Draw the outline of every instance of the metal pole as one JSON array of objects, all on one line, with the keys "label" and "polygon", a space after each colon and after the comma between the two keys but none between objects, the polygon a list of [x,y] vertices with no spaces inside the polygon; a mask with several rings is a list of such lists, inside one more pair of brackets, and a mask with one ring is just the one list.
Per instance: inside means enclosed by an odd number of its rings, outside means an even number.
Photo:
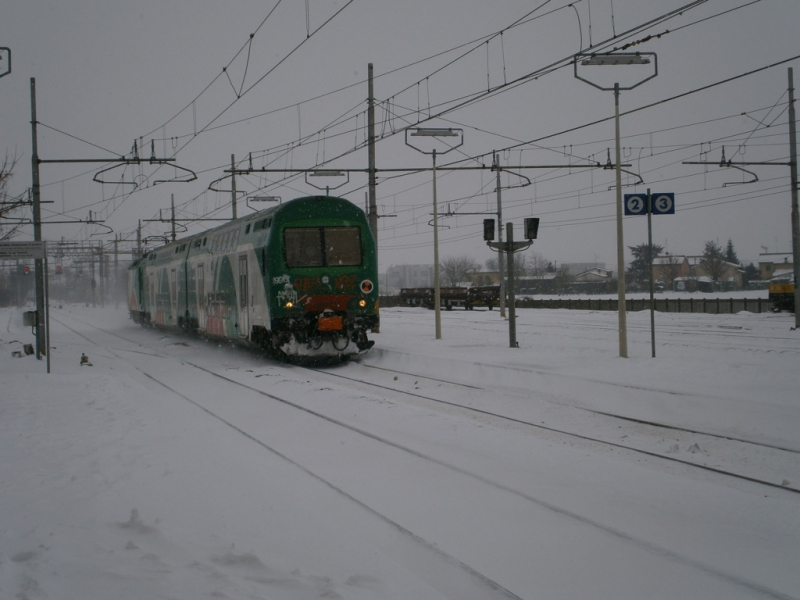
[{"label": "metal pole", "polygon": [[435,339],[441,339],[441,317],[440,284],[439,254],[438,241],[438,212],[437,199],[436,176],[436,150],[434,149],[432,153],[433,161],[433,216],[434,238],[434,299],[435,321]]},{"label": "metal pole", "polygon": [[789,115],[790,151],[791,185],[791,206],[792,232],[793,266],[795,290],[794,294],[795,306],[795,327],[800,329],[800,218],[798,210],[798,179],[796,133],[793,79],[793,68],[788,68],[789,91]]},{"label": "metal pole", "polygon": [[[368,175],[368,215],[369,225],[374,238],[375,256],[376,265],[378,264],[379,256],[378,231],[378,216],[376,194],[376,164],[375,141],[375,119],[374,100],[373,77],[373,64],[368,62]],[[379,333],[380,330],[377,326],[372,328],[372,333]],[[376,313],[379,312],[379,307],[376,307]]]},{"label": "metal pole", "polygon": [[369,62],[368,67],[368,173],[369,211],[368,210],[369,223],[375,242],[376,250],[378,245],[378,218],[376,200],[376,173],[375,136],[375,118],[373,84],[373,64]]},{"label": "metal pole", "polygon": [[47,252],[47,244],[45,241],[44,246],[44,270],[45,274],[44,291],[45,300],[44,304],[45,308],[45,323],[46,363],[47,373],[50,374],[50,337],[49,304],[49,278],[47,270],[48,269]]},{"label": "metal pole", "polygon": [[[42,240],[41,223],[40,192],[39,165],[37,134],[36,96],[35,78],[30,78],[31,107],[32,145],[31,161],[32,165],[32,187],[34,238],[37,242]],[[41,360],[42,351],[46,352],[45,345],[45,333],[42,323],[44,319],[44,267],[42,259],[35,259],[34,263],[35,269],[36,307],[38,323],[36,330],[36,358]]]},{"label": "metal pole", "polygon": [[105,304],[106,283],[107,275],[105,265],[105,260],[103,244],[102,242],[98,242],[99,256],[98,272],[99,271],[100,306],[104,308]]},{"label": "metal pole", "polygon": [[654,315],[655,304],[654,299],[653,253],[652,236],[652,197],[650,187],[647,190],[647,206],[648,228],[648,245],[649,267],[649,277],[650,311],[651,337],[651,344],[652,356],[654,359],[656,355],[655,342]]},{"label": "metal pole", "polygon": [[511,348],[517,348],[518,344],[516,337],[515,306],[514,277],[514,252],[513,229],[513,225],[510,221],[506,226],[507,232],[507,239],[508,283],[508,296],[509,324],[509,342]]},{"label": "metal pole", "polygon": [[141,234],[141,220],[140,218],[138,222],[137,235],[137,258],[141,258],[142,256],[142,246],[141,241],[142,243]]},{"label": "metal pole", "polygon": [[231,198],[232,208],[232,220],[237,219],[237,215],[236,196],[237,192],[236,189],[235,166],[235,157],[233,153],[231,156],[231,164],[232,194]]},{"label": "metal pole", "polygon": [[[502,213],[501,192],[501,170],[499,164],[499,158],[495,152],[493,152],[493,165],[496,169],[496,187],[497,205],[498,227],[498,241],[502,243],[503,239]],[[500,248],[498,256],[498,265],[500,284],[500,314],[501,318],[506,318],[505,284],[504,261],[503,250]]]},{"label": "metal pole", "polygon": [[119,290],[119,285],[118,248],[119,234],[116,234],[114,242],[114,274],[112,287],[113,291],[113,295],[115,302],[115,309],[118,309],[120,297]]},{"label": "metal pole", "polygon": [[[171,237],[173,242],[176,241],[175,209],[174,200],[174,194],[171,194]],[[234,219],[236,218],[235,197],[235,190],[234,193]],[[236,176],[233,174],[232,178]]]},{"label": "metal pole", "polygon": [[618,293],[618,299],[619,357],[628,358],[625,294],[625,274],[623,228],[623,216],[621,174],[621,158],[619,112],[619,84],[615,83],[614,87],[615,105],[615,127],[616,149],[616,209],[617,245]]},{"label": "metal pole", "polygon": [[95,254],[93,245],[90,245],[91,269],[91,281],[90,281],[92,297],[92,303],[93,307],[96,307],[96,285],[97,283],[95,277],[95,263],[94,256]]}]

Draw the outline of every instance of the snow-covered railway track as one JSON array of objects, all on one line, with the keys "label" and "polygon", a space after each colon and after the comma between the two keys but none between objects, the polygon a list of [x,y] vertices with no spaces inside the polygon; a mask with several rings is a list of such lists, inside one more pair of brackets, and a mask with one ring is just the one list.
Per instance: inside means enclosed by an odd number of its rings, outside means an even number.
[{"label": "snow-covered railway track", "polygon": [[[502,578],[483,575],[458,553],[465,548],[443,546],[440,542],[426,539],[414,533],[414,527],[407,526],[361,496],[365,488],[359,488],[361,493],[348,491],[349,486],[318,473],[316,469],[291,456],[259,433],[257,425],[249,419],[230,419],[225,414],[225,398],[236,399],[254,394],[274,400],[277,404],[336,427],[371,443],[376,442],[384,450],[366,449],[354,456],[362,457],[377,452],[400,452],[404,456],[403,463],[419,463],[415,469],[441,471],[432,476],[432,481],[446,480],[447,486],[480,488],[480,494],[496,498],[488,503],[498,515],[482,514],[480,521],[497,519],[503,512],[495,503],[524,503],[534,512],[543,510],[555,516],[554,524],[564,521],[560,527],[584,529],[583,537],[605,536],[626,548],[625,553],[668,570],[688,569],[709,578],[725,588],[737,588],[739,594],[785,599],[789,596],[739,574],[709,563],[689,553],[674,550],[658,542],[630,533],[626,529],[537,496],[521,488],[442,458],[343,420],[278,393],[268,392],[240,380],[246,377],[259,377],[263,374],[250,375],[237,368],[231,377],[205,365],[192,363],[170,353],[158,352],[160,364],[156,374],[141,365],[147,354],[142,348],[109,350],[107,346],[63,324],[78,335],[118,356],[126,352],[143,357],[132,365],[149,379],[192,404],[265,450],[290,462],[334,491],[349,499],[379,520],[401,532],[415,556],[412,562],[430,571],[428,576],[445,577],[453,598],[520,598],[510,590],[513,586],[501,587]],[[163,364],[165,353],[178,371],[180,365],[191,367],[207,381],[209,377],[240,389],[239,393],[223,392],[220,401],[210,407],[174,384],[181,379],[165,380],[163,372],[173,370]],[[309,370],[281,366],[275,375],[289,377]],[[100,333],[136,344],[142,344],[87,323]],[[404,471],[406,467],[400,467],[396,457],[392,463],[397,470]],[[369,479],[378,479],[387,474],[373,473]],[[370,487],[380,487],[380,482],[371,482]],[[473,521],[470,528],[478,525]]]},{"label": "snow-covered railway track", "polygon": [[[519,418],[497,412],[395,388],[381,384],[373,383],[333,372],[311,369],[324,378],[339,378],[356,383],[360,386],[368,386],[385,390],[398,394],[466,411],[494,419],[562,435],[567,437],[598,444],[647,456],[758,484],[796,494],[800,494],[800,490],[782,482],[778,483],[724,469],[687,460],[661,453],[650,451],[642,448],[572,431]],[[652,427],[697,434],[720,440],[756,446],[780,452],[800,453],[795,450],[719,435],[653,423],[589,409],[579,408],[577,409],[600,415],[634,422]],[[422,375],[417,377],[425,379]]]},{"label": "snow-covered railway track", "polygon": [[[613,418],[628,422],[651,426],[655,428],[700,435],[716,439],[738,442],[752,446],[766,448],[794,454],[800,454],[800,450],[779,445],[766,443],[727,434],[723,435],[694,428],[690,428],[622,415],[606,411],[597,410],[547,398],[536,398],[542,401],[568,407],[580,411]],[[384,371],[412,377],[418,379],[425,379],[457,386],[480,390],[484,388],[427,376],[419,374],[366,364],[361,364],[362,367]],[[448,403],[458,407],[469,410],[474,410],[473,407],[455,403]],[[665,391],[652,388],[641,388],[646,391],[657,392]],[[621,386],[612,382],[593,381],[593,383],[606,383],[613,386]],[[492,416],[504,419],[508,417],[499,414],[487,413]],[[373,385],[355,378],[351,380]],[[322,371],[317,372],[341,376]],[[429,400],[440,402],[431,398],[425,397]],[[525,423],[535,427],[535,423]]]},{"label": "snow-covered railway track", "polygon": [[[748,349],[764,352],[787,352],[800,354],[800,350],[782,342],[796,342],[796,337],[786,335],[782,332],[773,336],[766,336],[747,332],[728,325],[706,325],[702,327],[703,335],[702,342],[698,342],[698,324],[690,322],[685,323],[665,322],[664,315],[658,315],[656,325],[657,344],[662,345],[684,345],[687,337],[692,338],[692,345],[712,347],[727,346],[730,340],[746,340]],[[599,334],[604,332],[615,333],[618,329],[618,325],[610,320],[606,323],[586,319],[581,315],[550,315],[546,321],[539,319],[532,323],[523,310],[517,310],[517,330],[519,339],[524,343],[525,336],[532,335],[546,331],[558,330],[561,337],[585,341],[585,333],[591,331]],[[495,330],[487,326],[485,322],[459,312],[454,319],[458,321],[458,327],[467,326],[472,330],[490,332]],[[630,317],[626,325],[631,336],[636,333],[647,334],[642,343],[650,344],[650,323],[638,323]],[[580,329],[581,335],[570,335],[564,330]],[[718,315],[723,318],[728,318],[734,315]],[[453,317],[454,313],[449,313],[447,317]],[[633,338],[628,342],[637,343]],[[709,317],[717,315],[703,315]]]},{"label": "snow-covered railway track", "polygon": [[[126,353],[141,354],[174,360],[222,381],[229,387],[245,388],[249,391],[345,429],[384,445],[398,448],[413,454],[418,458],[448,468],[453,468],[420,453],[416,453],[372,434],[310,409],[288,399],[242,383],[208,368],[163,354],[150,354],[137,349],[118,348],[112,349],[72,327],[56,317],[50,317],[62,326],[88,342],[105,350],[121,360],[125,360],[146,378],[196,407],[212,418],[224,424],[237,434],[243,436],[261,448],[293,466],[325,486],[334,493],[345,498],[385,524],[399,532],[406,548],[400,550],[412,567],[426,572],[423,577],[436,577],[435,588],[445,590],[448,597],[480,600],[487,599],[523,600],[501,585],[412,531],[333,481],[280,449],[264,440],[262,435],[252,432],[247,421],[241,422],[226,417],[218,410],[182,391],[174,383],[169,383],[146,367],[123,358]],[[135,341],[112,332],[82,321],[86,325],[105,335],[138,345]],[[235,397],[223,393],[220,397]],[[414,557],[408,558],[409,552],[413,553]]]},{"label": "snow-covered railway track", "polygon": [[[360,387],[365,386],[424,401],[465,411],[493,419],[561,435],[566,437],[617,449],[686,466],[800,495],[800,489],[786,483],[787,480],[771,481],[729,469],[685,459],[595,435],[590,435],[576,431],[502,413],[409,391],[326,370],[305,367],[301,369],[314,372],[323,379],[337,379],[354,383]],[[700,430],[680,427],[562,403],[561,406],[568,406],[572,409],[614,419],[630,422],[657,429],[688,433],[702,436],[698,442],[697,460],[705,457],[700,449],[707,439],[713,439],[724,443],[739,444],[762,448],[770,452],[800,454],[796,449],[773,445],[728,435],[722,435]],[[453,386],[480,390],[480,387],[453,381],[380,367],[381,370],[415,377]],[[187,364],[228,381],[234,380],[187,361]],[[116,333],[102,330],[89,323],[83,323],[110,335],[132,343],[137,343]],[[279,401],[284,400],[238,382],[236,383]],[[616,386],[620,384],[592,380],[592,382]],[[664,392],[653,388],[640,388],[646,391]],[[295,406],[292,402],[285,401],[290,405]]]}]

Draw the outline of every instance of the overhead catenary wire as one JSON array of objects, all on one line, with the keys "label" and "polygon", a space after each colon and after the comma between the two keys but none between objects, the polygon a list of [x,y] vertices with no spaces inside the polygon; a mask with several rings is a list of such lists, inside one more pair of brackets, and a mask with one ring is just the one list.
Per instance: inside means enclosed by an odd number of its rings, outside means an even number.
[{"label": "overhead catenary wire", "polygon": [[[331,134],[331,137],[335,136],[337,134]],[[469,157],[474,159],[476,157]],[[589,124],[585,125],[587,126],[591,125]],[[531,143],[529,142],[524,142],[527,143]],[[634,111],[630,111],[628,112],[632,112]],[[509,147],[513,147],[515,146],[511,146]],[[628,114],[630,113],[625,113]]]}]

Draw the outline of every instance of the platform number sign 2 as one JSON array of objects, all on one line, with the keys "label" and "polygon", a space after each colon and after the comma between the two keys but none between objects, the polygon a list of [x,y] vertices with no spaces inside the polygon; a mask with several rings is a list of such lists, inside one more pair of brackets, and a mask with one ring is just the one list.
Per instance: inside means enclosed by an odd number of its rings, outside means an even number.
[{"label": "platform number sign 2", "polygon": [[[647,215],[647,194],[624,194],[624,213],[626,216]],[[674,193],[651,193],[652,205],[652,215],[665,214],[675,214],[675,206]]]}]

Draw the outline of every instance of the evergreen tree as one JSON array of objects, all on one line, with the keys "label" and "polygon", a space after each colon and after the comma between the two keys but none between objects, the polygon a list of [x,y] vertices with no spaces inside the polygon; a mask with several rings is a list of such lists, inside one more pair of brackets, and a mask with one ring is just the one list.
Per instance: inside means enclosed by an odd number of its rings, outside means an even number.
[{"label": "evergreen tree", "polygon": [[645,243],[635,246],[628,246],[634,258],[629,267],[626,274],[630,281],[642,286],[649,282],[651,275],[650,266],[652,257],[653,259],[664,252],[664,248],[657,244],[649,245]]},{"label": "evergreen tree", "polygon": [[739,264],[739,260],[736,253],[731,239],[729,238],[725,252],[725,256],[724,257],[725,261],[731,263],[735,264]]},{"label": "evergreen tree", "polygon": [[746,289],[751,281],[756,281],[760,280],[760,271],[758,267],[751,263],[744,268],[742,279],[742,286]]},{"label": "evergreen tree", "polygon": [[703,255],[702,269],[709,278],[715,283],[720,281],[726,270],[726,262],[725,253],[721,247],[717,243],[712,240],[705,243]]}]

